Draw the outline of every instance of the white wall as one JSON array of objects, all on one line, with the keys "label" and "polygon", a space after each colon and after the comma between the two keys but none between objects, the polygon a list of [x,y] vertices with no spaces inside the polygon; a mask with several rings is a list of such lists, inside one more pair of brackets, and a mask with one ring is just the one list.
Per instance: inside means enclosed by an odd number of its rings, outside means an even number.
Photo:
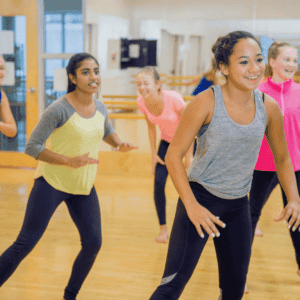
[{"label": "white wall", "polygon": [[131,6],[131,1],[127,0],[108,0],[94,1],[88,0],[87,9],[87,24],[97,24],[98,30],[98,49],[97,58],[100,64],[101,70],[101,77],[102,81],[101,86],[101,94],[131,94],[135,92],[134,86],[130,82],[130,70],[118,70],[120,69],[110,70],[107,67],[107,54],[108,40],[111,39],[130,38],[129,29]]},{"label": "white wall", "polygon": [[[150,19],[161,23],[161,28],[174,35],[189,35],[202,36],[202,48],[201,65],[203,70],[208,69],[212,55],[211,51],[211,47],[218,37],[234,30],[244,30],[252,32],[257,36],[265,36],[277,39],[288,39],[295,44],[299,44],[300,37],[299,0],[290,0],[286,1],[278,0],[256,0],[256,9],[253,1],[225,0],[184,0],[154,0],[150,2],[147,0],[134,0],[132,7],[131,31],[137,38],[141,24]],[[258,19],[253,21],[254,16]]]},{"label": "white wall", "polygon": [[115,16],[121,18],[129,18],[131,13],[131,7],[132,1],[130,0],[86,0],[87,6],[87,17],[88,21],[91,21],[91,16],[99,14],[102,14],[111,16]]},{"label": "white wall", "polygon": [[[98,25],[98,58],[101,65],[102,87],[102,93],[109,94],[136,94],[136,87],[131,82],[131,73],[138,73],[137,69],[128,70],[107,70],[107,41],[111,38],[118,39],[122,37],[135,38],[158,39],[158,49],[165,49],[169,46],[162,47],[162,29],[171,35],[182,35],[187,42],[189,36],[201,36],[201,59],[200,66],[202,71],[207,70],[210,66],[212,54],[211,47],[219,36],[234,30],[244,30],[276,39],[289,39],[294,43],[299,43],[300,39],[299,0],[256,0],[257,6],[254,15],[254,1],[226,0],[133,0],[87,0],[87,23]],[[121,138],[140,145],[140,151],[150,151],[147,135],[146,122],[140,121],[117,120],[116,128]],[[168,54],[158,51],[159,65],[158,69],[170,69],[170,62],[163,63]],[[103,150],[110,150],[103,143]],[[169,53],[174,50],[169,47]],[[257,19],[253,21],[255,14]],[[184,62],[188,69],[188,63]]]}]

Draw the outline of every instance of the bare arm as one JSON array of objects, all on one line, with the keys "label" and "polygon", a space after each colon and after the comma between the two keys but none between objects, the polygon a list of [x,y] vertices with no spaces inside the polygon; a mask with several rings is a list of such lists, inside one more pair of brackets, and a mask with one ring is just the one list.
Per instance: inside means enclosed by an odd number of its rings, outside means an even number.
[{"label": "bare arm", "polygon": [[90,152],[83,155],[75,157],[70,157],[59,154],[47,149],[45,149],[41,152],[40,152],[36,159],[50,164],[61,165],[65,165],[74,168],[78,168],[84,166],[88,164],[93,164],[98,163],[100,162],[96,159],[89,157]]},{"label": "bare arm", "polygon": [[10,107],[8,99],[6,95],[3,91],[1,91],[2,95],[2,98],[0,108],[0,117],[2,121],[0,121],[0,131],[5,135],[9,137],[15,137],[17,133],[17,127],[12,113]]},{"label": "bare arm", "polygon": [[202,78],[203,77],[205,73],[202,74],[195,78],[183,84],[186,86],[190,86],[190,85],[198,83]]},{"label": "bare arm", "polygon": [[165,163],[159,156],[157,152],[156,145],[156,125],[150,122],[146,115],[145,114],[148,129],[148,133],[151,150],[152,158],[152,173],[154,176],[155,172],[156,164],[159,163],[163,165],[165,165]]},{"label": "bare arm", "polygon": [[[75,157],[70,157],[55,153],[48,149],[44,149],[37,157],[37,159],[47,163],[59,165],[65,165],[74,168],[78,168],[84,166],[88,164],[93,164],[100,162],[96,159],[89,157],[89,152],[83,155]],[[137,149],[137,147],[127,143],[123,143],[119,138],[116,133],[112,133],[105,138],[105,142],[116,148],[120,151],[125,152],[129,151],[133,149]]]},{"label": "bare arm", "polygon": [[145,114],[147,124],[148,132],[148,134],[150,145],[151,150],[152,154],[156,154],[156,125],[150,122],[146,115]]},{"label": "bare arm", "polygon": [[292,216],[288,226],[294,225],[295,229],[300,225],[300,202],[295,175],[288,149],[285,136],[283,118],[282,113],[277,103],[270,97],[266,96],[265,105],[268,118],[268,121],[265,134],[269,145],[274,156],[275,164],[279,181],[287,197],[288,204],[276,220],[279,221],[283,219],[286,221]]},{"label": "bare arm", "polygon": [[194,141],[196,135],[200,128],[206,121],[214,108],[214,96],[212,90],[207,90],[196,96],[192,102],[187,106],[178,126],[176,132],[170,145],[165,159],[168,170],[174,184],[186,209],[188,215],[191,221],[195,226],[200,236],[204,237],[202,230],[200,224],[210,236],[219,236],[219,232],[214,223],[215,223],[225,228],[225,224],[213,215],[205,208],[198,203],[190,187],[186,171],[182,160],[188,150]]},{"label": "bare arm", "polygon": [[134,149],[138,149],[139,148],[129,143],[122,142],[116,133],[110,133],[104,140],[105,142],[115,148],[116,148],[117,151],[123,152],[127,152]]},{"label": "bare arm", "polygon": [[[186,170],[188,170],[190,166],[193,159],[193,154],[194,144],[195,140],[194,140],[185,155],[185,164],[184,162]],[[182,117],[185,110],[185,108],[184,108],[177,113],[179,114],[181,118]]]},{"label": "bare arm", "polygon": [[113,134],[109,134],[104,140],[106,143],[115,148],[118,148],[122,143],[122,142],[116,133],[111,133]]}]

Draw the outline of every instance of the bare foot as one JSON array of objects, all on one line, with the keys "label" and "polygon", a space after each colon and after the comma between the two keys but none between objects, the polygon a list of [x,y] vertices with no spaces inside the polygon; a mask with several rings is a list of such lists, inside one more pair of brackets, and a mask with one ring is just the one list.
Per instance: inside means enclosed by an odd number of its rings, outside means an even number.
[{"label": "bare foot", "polygon": [[168,241],[168,235],[167,226],[165,225],[161,225],[160,228],[161,230],[159,234],[156,238],[156,242],[161,243],[167,243]]},{"label": "bare foot", "polygon": [[248,289],[247,284],[245,285],[244,294],[249,294],[249,290]]},{"label": "bare foot", "polygon": [[255,231],[255,236],[261,236],[259,237],[263,236],[263,233],[258,224],[257,225]]},{"label": "bare foot", "polygon": [[300,268],[297,272],[297,273],[300,277]]}]

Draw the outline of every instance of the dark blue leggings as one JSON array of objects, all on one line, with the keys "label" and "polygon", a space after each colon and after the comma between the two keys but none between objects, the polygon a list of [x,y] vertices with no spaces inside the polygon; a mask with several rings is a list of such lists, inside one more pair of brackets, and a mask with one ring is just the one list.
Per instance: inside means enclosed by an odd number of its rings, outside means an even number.
[{"label": "dark blue leggings", "polygon": [[36,179],[29,198],[26,210],[24,222],[20,233],[13,245],[6,250],[0,257],[0,287],[10,277],[24,258],[30,253],[44,233],[51,218],[57,207],[64,201],[68,208],[70,214],[79,232],[81,240],[82,247],[74,263],[71,276],[68,284],[65,290],[64,297],[67,300],[74,300],[80,289],[92,266],[101,247],[101,224],[99,202],[94,186],[89,195],[75,195],[62,192],[55,189],[47,183],[43,177]]},{"label": "dark blue leggings", "polygon": [[[263,207],[267,201],[271,193],[279,182],[276,172],[263,171],[259,171],[255,170],[253,174],[253,179],[249,197],[250,199],[250,206],[252,225],[252,240],[254,239],[254,235],[256,226],[258,222]],[[296,255],[296,260],[300,270],[300,233],[298,229],[294,232],[290,228],[290,233],[294,247]],[[300,170],[295,172],[298,189],[298,192],[300,189]],[[281,189],[284,208],[287,204],[287,199],[285,194],[282,188]]]},{"label": "dark blue leggings", "polygon": [[[240,300],[243,296],[250,256],[251,246],[251,223],[249,206],[249,202],[247,196],[238,199],[228,200],[217,197],[208,192],[204,187],[199,184],[194,182],[189,183],[198,202],[216,216],[218,216],[226,225],[226,229],[217,226],[221,234],[219,238],[214,238],[214,243],[216,251],[219,269],[219,286],[222,292],[222,300]],[[197,264],[209,236],[204,230],[205,238],[200,237],[195,227],[188,217],[184,206],[180,198],[179,199],[170,239],[164,274],[160,285],[156,290],[150,299],[153,300],[172,300],[179,299]],[[201,299],[201,292],[198,298]]]},{"label": "dark blue leggings", "polygon": [[[155,169],[154,192],[154,199],[157,213],[160,225],[165,225],[166,223],[166,201],[165,190],[166,182],[168,175],[168,171],[166,165],[162,165],[158,162]],[[158,151],[158,155],[164,162],[168,148],[170,144],[167,142],[163,140],[161,140],[160,145]],[[196,149],[197,145],[195,139],[193,153],[195,154]]]},{"label": "dark blue leggings", "polygon": [[[165,190],[166,182],[168,175],[168,171],[166,165],[163,165],[159,163],[158,162],[155,169],[154,190],[154,199],[157,213],[160,225],[165,225],[166,223],[166,201]],[[160,145],[158,151],[158,155],[164,162],[167,151],[167,150],[170,144],[167,142],[163,140],[161,140]]]}]

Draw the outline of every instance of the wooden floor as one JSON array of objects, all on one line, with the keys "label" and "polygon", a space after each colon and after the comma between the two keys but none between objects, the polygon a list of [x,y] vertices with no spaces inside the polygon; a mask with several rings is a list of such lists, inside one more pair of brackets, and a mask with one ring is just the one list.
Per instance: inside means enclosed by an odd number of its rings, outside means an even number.
[{"label": "wooden floor", "polygon": [[[163,271],[167,248],[167,244],[158,244],[154,240],[158,232],[158,225],[152,197],[153,186],[151,177],[122,177],[97,175],[95,184],[101,204],[103,245],[93,268],[82,288],[77,300],[137,300],[148,299],[160,281]],[[57,210],[40,242],[0,290],[0,300],[61,300],[65,286],[69,277],[72,263],[80,248],[78,233],[70,218],[64,203]],[[260,223],[265,236],[255,240],[248,279],[250,294],[243,296],[245,300],[277,299],[300,300],[300,277],[296,274],[297,268],[293,247],[286,226],[273,222],[273,216],[282,208],[280,189],[275,189],[265,209]],[[0,169],[0,254],[15,240],[22,223],[28,195],[33,183],[33,171],[16,169]],[[209,240],[196,269],[180,300],[217,300],[219,293],[216,257],[212,241]],[[167,186],[167,222],[171,225],[174,216],[177,199],[177,195],[170,181]]]}]

